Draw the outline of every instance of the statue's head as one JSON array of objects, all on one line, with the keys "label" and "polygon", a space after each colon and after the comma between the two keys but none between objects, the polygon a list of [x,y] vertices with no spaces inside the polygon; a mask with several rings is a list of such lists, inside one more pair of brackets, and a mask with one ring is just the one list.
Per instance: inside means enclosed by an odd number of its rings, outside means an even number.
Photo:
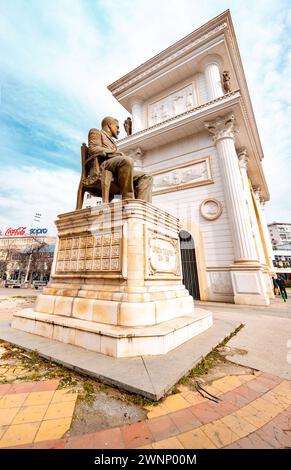
[{"label": "statue's head", "polygon": [[119,128],[119,124],[118,120],[112,117],[108,116],[103,119],[101,124],[102,126],[102,130],[103,130],[112,137],[117,139],[120,131]]}]

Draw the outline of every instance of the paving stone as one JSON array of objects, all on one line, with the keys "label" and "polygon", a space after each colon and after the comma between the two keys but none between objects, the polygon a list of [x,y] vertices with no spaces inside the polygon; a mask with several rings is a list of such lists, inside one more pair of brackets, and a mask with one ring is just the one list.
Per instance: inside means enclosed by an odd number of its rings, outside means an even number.
[{"label": "paving stone", "polygon": [[8,393],[9,389],[11,388],[11,384],[0,384],[0,396],[2,395],[6,395],[4,394]]},{"label": "paving stone", "polygon": [[215,445],[208,437],[200,428],[198,428],[194,430],[186,433],[178,434],[177,438],[181,443],[182,444],[184,449],[213,449],[217,448]]},{"label": "paving stone", "polygon": [[180,433],[182,433],[198,427],[202,424],[193,414],[189,409],[185,409],[183,410],[177,411],[169,415],[174,423],[178,429]]},{"label": "paving stone", "polygon": [[[97,432],[92,435],[93,439],[90,448],[97,449],[124,449],[125,445],[123,437],[120,428],[114,428],[101,431]],[[68,447],[70,446],[65,446]]]},{"label": "paving stone", "polygon": [[42,421],[47,409],[47,405],[35,405],[37,406],[22,407],[18,412],[14,418],[12,424],[20,424],[38,422]]},{"label": "paving stone", "polygon": [[235,393],[238,394],[247,400],[247,404],[248,403],[256,399],[261,396],[262,396],[261,392],[256,391],[246,386],[248,385],[245,384],[243,385],[242,385],[235,390]]},{"label": "paving stone", "polygon": [[139,422],[133,424],[122,427],[121,430],[125,445],[125,447],[130,449],[149,444],[152,442],[153,438],[148,426],[145,422]]},{"label": "paving stone", "polygon": [[52,440],[37,442],[34,443],[33,446],[34,449],[64,449],[65,447],[65,440],[61,440],[57,439],[59,440]]},{"label": "paving stone", "polygon": [[202,403],[192,407],[189,409],[193,414],[202,424],[206,424],[212,421],[216,420],[220,418],[220,416],[219,412],[215,409],[208,403]]},{"label": "paving stone", "polygon": [[10,425],[18,412],[20,408],[21,407],[14,407],[16,408],[12,408],[4,409],[6,408],[0,409],[0,424],[1,428],[3,426]]},{"label": "paving stone", "polygon": [[184,399],[181,395],[182,394],[178,394],[167,397],[163,402],[163,405],[171,412],[177,411],[183,409],[190,407],[190,406],[189,402]]},{"label": "paving stone", "polygon": [[19,407],[24,403],[28,396],[28,394],[26,393],[21,393],[17,394],[8,394],[0,398],[0,409],[5,409]]},{"label": "paving stone", "polygon": [[201,429],[209,438],[213,442],[217,448],[221,448],[225,446],[230,444],[239,439],[239,436],[222,421],[217,419],[216,421],[212,422],[201,427]]},{"label": "paving stone", "polygon": [[179,431],[177,427],[173,421],[169,416],[170,415],[165,415],[167,416],[158,417],[151,420],[147,423],[151,433],[155,441],[163,440],[169,437],[176,436],[179,432]]},{"label": "paving stone", "polygon": [[51,419],[44,421],[40,424],[38,432],[35,438],[35,442],[42,441],[62,438],[65,433],[69,430],[71,423],[71,418],[60,418],[56,419]]},{"label": "paving stone", "polygon": [[149,419],[153,419],[153,418],[165,415],[169,413],[169,411],[162,403],[156,406],[144,407],[149,410],[147,417]]},{"label": "paving stone", "polygon": [[253,433],[248,436],[236,442],[236,445],[238,445],[243,449],[273,449],[275,448],[262,439],[255,433]]},{"label": "paving stone", "polygon": [[153,449],[183,449],[183,446],[181,442],[175,437],[172,437],[170,438],[156,442],[153,443],[152,446]]},{"label": "paving stone", "polygon": [[37,392],[33,392],[29,393],[24,403],[23,403],[25,406],[34,405],[49,404],[54,394],[54,391],[35,391]]},{"label": "paving stone", "polygon": [[75,405],[75,401],[70,401],[68,402],[56,403],[52,404],[51,402],[48,407],[46,413],[44,417],[44,420],[56,419],[59,418],[68,418],[73,416]]},{"label": "paving stone", "polygon": [[291,431],[283,431],[276,426],[271,422],[264,426],[260,429],[256,431],[256,434],[271,445],[276,448],[291,448]]},{"label": "paving stone", "polygon": [[235,414],[231,414],[220,419],[224,423],[240,438],[244,437],[253,432],[257,429],[257,428],[247,421],[241,417],[239,417]]},{"label": "paving stone", "polygon": [[240,394],[235,390],[236,391],[231,391],[224,394],[221,397],[223,400],[231,403],[238,409],[248,404],[253,399],[245,397]]},{"label": "paving stone", "polygon": [[38,421],[37,423],[21,424],[13,425],[9,426],[9,427],[2,437],[0,441],[0,448],[5,448],[19,445],[32,443],[35,437],[39,427],[40,423]]}]

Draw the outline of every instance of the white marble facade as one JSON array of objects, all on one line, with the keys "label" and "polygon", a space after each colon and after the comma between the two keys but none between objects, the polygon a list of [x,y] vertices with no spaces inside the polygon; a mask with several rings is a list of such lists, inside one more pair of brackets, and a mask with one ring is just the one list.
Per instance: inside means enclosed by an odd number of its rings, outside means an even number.
[{"label": "white marble facade", "polygon": [[[138,160],[140,167],[154,175],[153,203],[179,218],[185,230],[190,232],[195,242],[200,293],[201,299],[267,306],[272,295],[270,279],[273,272],[266,225],[262,207],[269,198],[268,188],[264,176],[262,164],[263,152],[256,126],[230,15],[227,11],[188,36],[159,54],[159,62],[153,58],[108,87],[118,101],[132,114],[134,129],[133,135],[120,141],[119,149],[134,155],[136,148],[143,158]],[[222,76],[224,70],[230,71],[232,90],[226,93],[223,89]]]}]

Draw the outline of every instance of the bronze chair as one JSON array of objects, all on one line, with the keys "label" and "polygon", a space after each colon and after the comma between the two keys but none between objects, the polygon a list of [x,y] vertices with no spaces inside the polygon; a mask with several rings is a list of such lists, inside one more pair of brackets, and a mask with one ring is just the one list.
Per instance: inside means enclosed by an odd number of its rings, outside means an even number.
[{"label": "bronze chair", "polygon": [[102,197],[102,202],[107,203],[113,199],[114,195],[119,193],[119,186],[114,182],[113,173],[107,170],[101,171],[100,166],[103,160],[102,157],[89,156],[87,144],[83,143],[81,147],[81,159],[82,171],[77,196],[77,201],[76,210],[82,209],[84,193],[87,192],[95,196]]}]

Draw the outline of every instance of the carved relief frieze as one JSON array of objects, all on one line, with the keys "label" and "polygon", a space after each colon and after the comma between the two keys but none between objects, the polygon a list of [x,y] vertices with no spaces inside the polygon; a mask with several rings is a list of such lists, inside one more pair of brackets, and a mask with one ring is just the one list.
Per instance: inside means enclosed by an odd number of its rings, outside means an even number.
[{"label": "carved relief frieze", "polygon": [[205,157],[204,159],[193,161],[189,163],[180,165],[163,170],[152,173],[154,177],[153,188],[153,194],[156,195],[174,191],[180,190],[213,182],[210,167],[209,157]]},{"label": "carved relief frieze", "polygon": [[195,106],[194,91],[193,84],[191,84],[171,94],[164,98],[149,105],[148,110],[149,122],[149,126],[157,124],[191,109]]},{"label": "carved relief frieze", "polygon": [[56,270],[56,274],[72,272],[75,273],[96,271],[121,272],[121,249],[122,235],[121,230],[113,232],[103,233],[96,235],[85,235],[70,237],[60,237],[59,246],[57,257]]}]

